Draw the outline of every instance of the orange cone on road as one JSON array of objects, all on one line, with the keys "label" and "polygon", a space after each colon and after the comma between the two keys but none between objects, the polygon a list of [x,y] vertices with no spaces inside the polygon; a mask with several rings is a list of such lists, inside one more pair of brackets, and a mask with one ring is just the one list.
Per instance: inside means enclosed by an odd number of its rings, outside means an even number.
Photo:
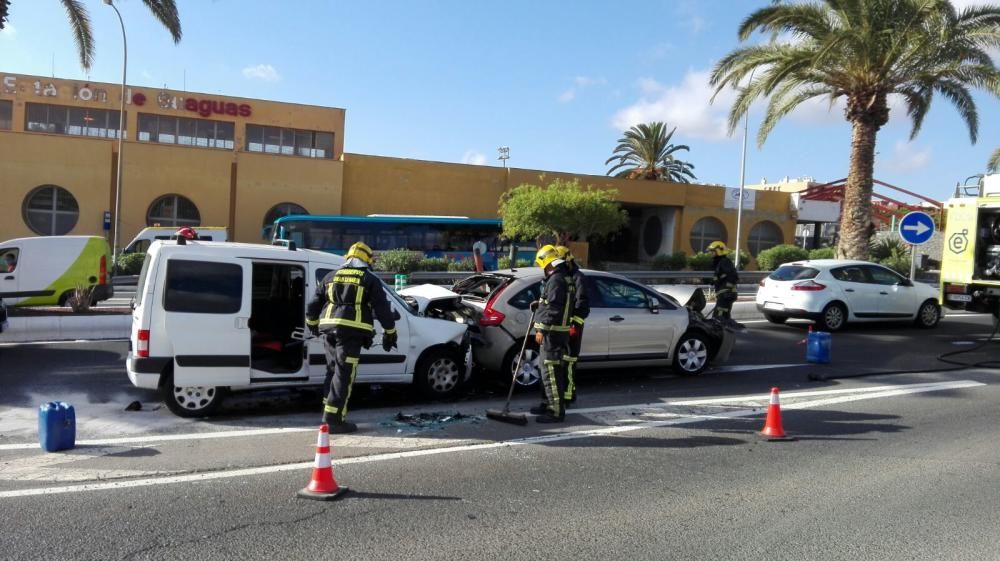
[{"label": "orange cone on road", "polygon": [[336,499],[348,491],[348,488],[339,486],[334,478],[331,460],[328,425],[324,423],[319,428],[315,461],[311,479],[308,485],[297,493],[298,497],[312,500],[331,501]]},{"label": "orange cone on road", "polygon": [[770,397],[770,401],[768,409],[764,428],[761,432],[762,435],[773,441],[793,440],[786,435],[783,429],[780,409],[779,388],[772,386]]}]

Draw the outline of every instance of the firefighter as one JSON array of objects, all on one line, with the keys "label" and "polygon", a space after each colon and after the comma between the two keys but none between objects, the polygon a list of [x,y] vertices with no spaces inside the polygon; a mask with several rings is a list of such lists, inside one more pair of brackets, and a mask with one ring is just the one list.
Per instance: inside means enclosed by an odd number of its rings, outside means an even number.
[{"label": "firefighter", "polygon": [[570,357],[569,334],[575,298],[575,285],[564,260],[559,258],[557,249],[551,245],[545,245],[537,252],[535,264],[544,270],[545,280],[541,299],[530,304],[535,313],[535,341],[542,350],[543,366],[543,386],[547,402],[541,406],[530,409],[537,416],[537,423],[551,423],[562,422],[565,416],[564,399],[566,390],[567,364]]},{"label": "firefighter", "polygon": [[559,257],[565,260],[567,269],[572,278],[575,289],[575,298],[569,334],[569,354],[567,360],[567,379],[566,390],[564,394],[564,404],[567,408],[576,401],[575,371],[580,353],[585,322],[590,310],[585,283],[585,278],[573,255],[566,246],[556,246]]},{"label": "firefighter", "polygon": [[323,334],[326,355],[328,395],[324,399],[323,423],[328,424],[330,433],[349,433],[357,430],[356,425],[346,421],[348,406],[360,359],[362,348],[370,348],[373,343],[374,333],[373,315],[383,328],[382,348],[387,352],[398,344],[393,312],[382,284],[370,270],[373,260],[372,250],[365,243],[359,242],[351,246],[346,256],[347,260],[341,268],[326,275],[317,286],[315,297],[307,308],[306,324],[315,335]]},{"label": "firefighter", "polygon": [[739,280],[737,271],[731,260],[727,256],[729,252],[724,242],[720,241],[714,241],[707,248],[713,255],[714,277],[714,287],[716,295],[716,305],[711,316],[719,319],[729,327],[742,328],[743,326],[732,319],[731,314],[732,307],[737,298],[737,285]]}]

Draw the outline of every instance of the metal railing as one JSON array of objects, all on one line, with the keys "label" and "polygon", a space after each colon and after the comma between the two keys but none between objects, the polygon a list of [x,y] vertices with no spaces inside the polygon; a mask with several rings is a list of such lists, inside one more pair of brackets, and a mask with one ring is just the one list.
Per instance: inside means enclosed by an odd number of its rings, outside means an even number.
[{"label": "metal railing", "polygon": [[[714,271],[606,271],[610,273],[625,277],[632,280],[646,284],[679,284],[678,281],[691,281],[684,284],[701,284],[714,277]],[[450,284],[474,274],[473,272],[416,272],[409,275],[408,284]],[[740,276],[741,284],[755,284],[770,274],[772,271],[741,271]],[[378,276],[388,283],[392,283],[395,275],[391,273],[377,272]]]}]

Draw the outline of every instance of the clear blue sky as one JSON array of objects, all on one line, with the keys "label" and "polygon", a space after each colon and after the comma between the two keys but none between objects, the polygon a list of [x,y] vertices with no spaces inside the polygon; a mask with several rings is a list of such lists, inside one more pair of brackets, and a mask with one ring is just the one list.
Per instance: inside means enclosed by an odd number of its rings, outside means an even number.
[{"label": "clear blue sky", "polygon": [[[510,145],[511,166],[599,174],[606,172],[605,162],[624,128],[640,120],[665,120],[678,126],[675,142],[691,145],[690,159],[701,182],[739,184],[740,134],[730,139],[725,133],[725,102],[709,106],[706,76],[716,60],[737,45],[735,30],[741,18],[768,0],[693,0],[622,2],[510,0],[502,2],[456,0],[338,1],[178,0],[184,31],[183,41],[176,47],[139,0],[118,0],[130,36],[129,83],[141,85],[347,108],[346,151],[498,166],[496,147]],[[980,140],[973,146],[954,108],[937,98],[919,137],[910,144],[904,111],[898,110],[879,136],[875,177],[938,198],[947,198],[958,180],[983,171],[989,153],[1000,145],[1000,102],[979,93]],[[89,76],[79,66],[68,23],[58,0],[13,0],[9,29],[0,34],[0,72],[51,75],[60,77],[120,82],[121,42],[116,15],[100,0],[83,0],[91,11],[97,43],[96,63]],[[752,113],[747,183],[801,176],[831,181],[846,175],[850,133],[839,109],[829,111],[825,103],[806,108],[780,124],[762,150],[752,140],[762,111]],[[967,5],[978,0],[953,0]]]}]

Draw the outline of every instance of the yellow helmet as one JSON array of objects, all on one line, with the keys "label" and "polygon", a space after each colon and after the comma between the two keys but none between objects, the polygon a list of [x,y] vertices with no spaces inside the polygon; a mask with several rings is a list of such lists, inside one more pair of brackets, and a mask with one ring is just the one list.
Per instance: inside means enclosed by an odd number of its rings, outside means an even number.
[{"label": "yellow helmet", "polygon": [[366,244],[362,242],[357,242],[351,246],[345,257],[348,259],[357,258],[369,265],[373,264],[373,253],[370,247]]},{"label": "yellow helmet", "polygon": [[720,241],[714,241],[707,247],[708,251],[716,254],[717,255],[722,255],[728,253],[728,250],[724,242]]},{"label": "yellow helmet", "polygon": [[568,247],[560,245],[555,247],[557,254],[558,258],[569,262],[573,261],[574,258]]},{"label": "yellow helmet", "polygon": [[552,245],[548,244],[539,249],[536,255],[535,261],[535,265],[544,269],[555,260],[560,258],[557,248]]}]

